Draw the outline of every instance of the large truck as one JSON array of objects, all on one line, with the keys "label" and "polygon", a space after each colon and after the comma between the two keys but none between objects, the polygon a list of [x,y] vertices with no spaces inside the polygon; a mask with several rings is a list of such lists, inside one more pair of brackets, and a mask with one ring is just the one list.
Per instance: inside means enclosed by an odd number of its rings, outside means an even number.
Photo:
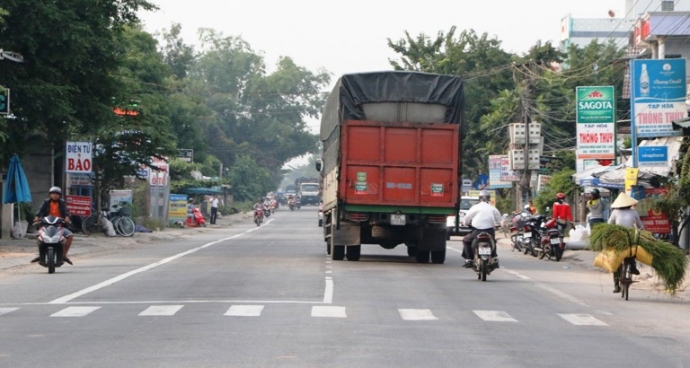
[{"label": "large truck", "polygon": [[377,244],[386,249],[392,249],[401,244],[407,245],[407,254],[420,263],[444,264],[446,253],[446,217],[458,212],[461,187],[461,148],[464,117],[463,81],[460,77],[413,72],[391,71],[343,75],[327,99],[322,116],[320,134],[323,150],[316,166],[322,177],[323,227],[327,250],[333,260],[360,260],[361,244]]},{"label": "large truck", "polygon": [[302,205],[315,205],[319,204],[320,200],[321,193],[320,182],[319,178],[298,178],[295,182],[298,186],[298,193],[300,197]]}]

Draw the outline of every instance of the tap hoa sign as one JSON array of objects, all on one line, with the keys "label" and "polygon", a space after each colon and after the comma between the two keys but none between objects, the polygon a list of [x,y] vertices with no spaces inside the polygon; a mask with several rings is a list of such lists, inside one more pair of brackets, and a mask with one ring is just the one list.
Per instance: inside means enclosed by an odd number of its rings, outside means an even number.
[{"label": "tap hoa sign", "polygon": [[587,87],[577,87],[576,93],[577,99],[577,109],[576,113],[577,131],[577,159],[582,160],[607,159],[613,159],[615,155],[615,101],[614,88],[611,86],[589,86]]},{"label": "tap hoa sign", "polygon": [[87,174],[92,172],[92,142],[67,142],[66,147],[66,163],[65,168],[67,173],[85,173]]}]

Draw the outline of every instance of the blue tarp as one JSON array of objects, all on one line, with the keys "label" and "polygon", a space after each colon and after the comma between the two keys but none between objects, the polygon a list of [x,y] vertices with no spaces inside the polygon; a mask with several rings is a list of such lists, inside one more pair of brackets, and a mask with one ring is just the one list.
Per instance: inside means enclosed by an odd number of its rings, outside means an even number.
[{"label": "blue tarp", "polygon": [[27,178],[17,155],[14,155],[11,159],[7,175],[7,182],[6,180],[3,196],[3,204],[22,202],[31,202],[32,200]]}]

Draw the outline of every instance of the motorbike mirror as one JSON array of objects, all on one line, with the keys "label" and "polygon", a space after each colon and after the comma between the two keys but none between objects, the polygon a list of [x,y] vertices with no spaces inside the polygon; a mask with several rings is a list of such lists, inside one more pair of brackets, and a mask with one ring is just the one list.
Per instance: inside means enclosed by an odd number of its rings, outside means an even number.
[{"label": "motorbike mirror", "polygon": [[323,163],[321,158],[320,160],[320,158],[316,160],[315,165],[316,171],[321,172]]}]

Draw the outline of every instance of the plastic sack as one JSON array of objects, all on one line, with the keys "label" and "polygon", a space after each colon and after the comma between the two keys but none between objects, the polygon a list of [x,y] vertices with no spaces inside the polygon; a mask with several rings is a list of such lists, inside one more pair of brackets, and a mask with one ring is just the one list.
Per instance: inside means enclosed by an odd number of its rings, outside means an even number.
[{"label": "plastic sack", "polygon": [[604,249],[595,257],[594,261],[594,265],[607,271],[612,273],[617,271],[618,268],[621,264],[624,259],[629,253],[628,251],[624,252],[620,252],[608,249]]},{"label": "plastic sack", "polygon": [[112,237],[116,236],[116,233],[113,226],[112,222],[105,218],[101,218],[101,225],[104,230],[106,236]]},{"label": "plastic sack", "polygon": [[23,238],[26,234],[26,226],[20,221],[16,221],[14,225],[11,229],[11,236],[14,238]]},{"label": "plastic sack", "polygon": [[590,234],[589,229],[581,225],[576,225],[575,229],[571,229],[569,232],[569,236],[571,241],[583,241],[589,238]]}]

